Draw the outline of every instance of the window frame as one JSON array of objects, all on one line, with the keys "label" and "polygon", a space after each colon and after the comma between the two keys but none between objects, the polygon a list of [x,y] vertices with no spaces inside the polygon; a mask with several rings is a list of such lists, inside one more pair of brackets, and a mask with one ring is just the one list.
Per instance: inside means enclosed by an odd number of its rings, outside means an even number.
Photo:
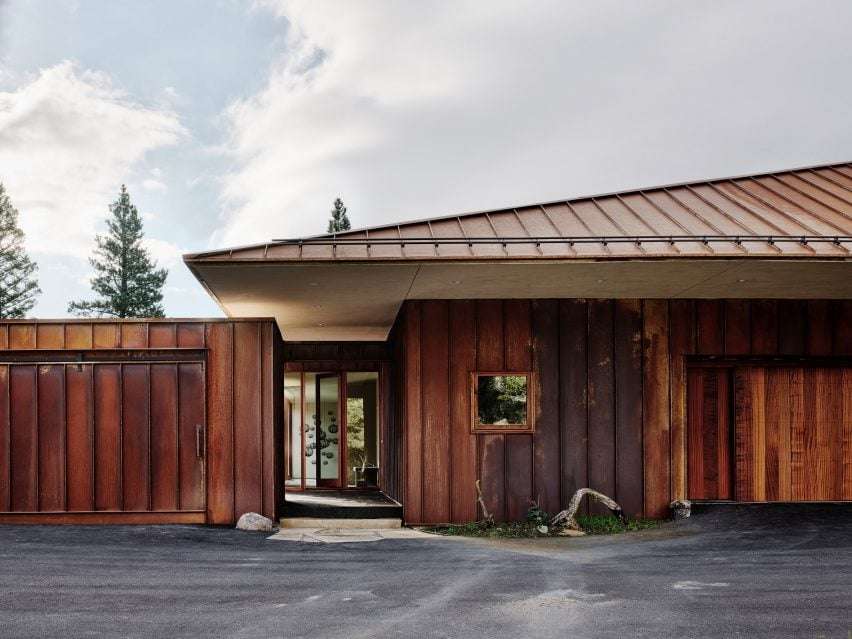
[{"label": "window frame", "polygon": [[[470,376],[470,402],[471,406],[470,421],[470,430],[472,434],[531,434],[535,432],[535,371],[471,371]],[[527,385],[526,420],[524,424],[508,424],[504,426],[492,424],[479,424],[478,397],[478,381],[480,377],[492,377],[495,376],[526,376]]]}]

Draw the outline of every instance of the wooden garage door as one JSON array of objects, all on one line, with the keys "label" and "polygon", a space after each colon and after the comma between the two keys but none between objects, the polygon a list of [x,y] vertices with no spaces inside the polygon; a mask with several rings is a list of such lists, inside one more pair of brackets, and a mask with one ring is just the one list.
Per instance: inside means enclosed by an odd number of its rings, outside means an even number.
[{"label": "wooden garage door", "polygon": [[813,501],[852,500],[852,369],[839,367],[754,367],[692,368],[688,376],[688,496],[692,499],[733,499],[741,501]]},{"label": "wooden garage door", "polygon": [[[7,513],[38,513],[33,520],[72,521],[84,520],[142,522],[204,522],[205,501],[205,388],[204,363],[192,362],[17,363],[0,365],[0,511]],[[0,519],[15,521],[27,518],[0,515]]]}]

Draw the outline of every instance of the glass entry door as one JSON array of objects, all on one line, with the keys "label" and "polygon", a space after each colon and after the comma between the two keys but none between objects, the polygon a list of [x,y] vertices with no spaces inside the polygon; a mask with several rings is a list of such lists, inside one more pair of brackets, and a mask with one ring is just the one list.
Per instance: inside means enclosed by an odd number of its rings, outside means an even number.
[{"label": "glass entry door", "polygon": [[347,373],[285,373],[285,487],[292,489],[319,488],[378,488],[379,433],[378,422],[378,374],[374,372],[351,372]]}]

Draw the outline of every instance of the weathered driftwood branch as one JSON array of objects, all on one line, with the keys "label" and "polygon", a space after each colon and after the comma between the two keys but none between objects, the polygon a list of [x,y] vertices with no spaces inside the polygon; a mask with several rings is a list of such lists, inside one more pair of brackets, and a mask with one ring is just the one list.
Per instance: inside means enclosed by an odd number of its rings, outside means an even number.
[{"label": "weathered driftwood branch", "polygon": [[587,495],[601,503],[611,511],[623,524],[627,521],[619,504],[607,496],[599,492],[589,488],[581,488],[575,492],[569,503],[569,508],[558,513],[551,521],[552,526],[562,525],[566,528],[575,529],[579,529],[575,516],[580,506],[583,497]]},{"label": "weathered driftwood branch", "polygon": [[494,519],[493,515],[489,512],[486,506],[483,498],[483,494],[481,488],[481,483],[478,478],[475,482],[476,491],[478,496],[477,499],[483,514],[483,521],[493,525]]}]

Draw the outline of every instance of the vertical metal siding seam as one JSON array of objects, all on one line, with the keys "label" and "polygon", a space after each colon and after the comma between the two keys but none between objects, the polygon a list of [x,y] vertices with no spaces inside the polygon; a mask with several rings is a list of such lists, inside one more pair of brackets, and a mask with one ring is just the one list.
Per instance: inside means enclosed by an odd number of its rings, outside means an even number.
[{"label": "vertical metal siding seam", "polygon": [[35,456],[36,460],[35,471],[36,503],[36,510],[41,511],[41,497],[40,474],[41,466],[39,420],[39,379],[40,375],[39,368],[39,364],[34,366],[35,372],[34,388],[35,400],[33,409],[34,415],[35,441]]},{"label": "vertical metal siding seam", "polygon": [[177,478],[175,490],[176,504],[178,510],[182,510],[181,479],[181,463],[180,465],[181,453],[180,437],[181,431],[181,404],[183,396],[181,378],[181,364],[175,364],[174,369],[176,392],[175,423],[175,435],[176,453],[175,457],[177,470],[176,475]]},{"label": "vertical metal siding seam", "polygon": [[645,314],[645,300],[640,300],[639,307],[640,320],[639,324],[640,338],[640,381],[639,385],[640,389],[640,449],[641,471],[640,482],[641,480],[641,511],[644,516],[646,512],[645,485],[645,472],[646,468],[645,461],[645,421],[646,417],[645,412],[645,359],[644,336]]},{"label": "vertical metal siding seam", "polygon": [[[589,343],[590,337],[589,325],[591,318],[591,307],[588,300],[584,300],[584,313],[585,317],[584,326],[584,353],[585,357],[584,396],[585,420],[585,440],[584,444],[585,458],[585,475],[584,479],[586,486],[592,488],[590,480],[591,475],[590,470],[591,455],[590,446],[589,391],[589,386],[590,378],[589,373],[590,365],[589,361],[590,353]],[[584,510],[588,510],[589,501],[587,498]]]},{"label": "vertical metal siding seam", "polygon": [[96,386],[95,365],[90,366],[91,383],[90,426],[91,456],[91,510],[97,510],[97,450],[96,431],[95,427],[96,421]]},{"label": "vertical metal siding seam", "polygon": [[[564,482],[564,471],[563,422],[563,416],[562,412],[563,406],[562,398],[564,379],[562,367],[562,338],[563,334],[562,325],[562,300],[556,299],[556,334],[557,340],[556,347],[557,367],[556,365],[557,379],[557,387],[556,391],[557,409],[556,413],[557,417],[558,471],[559,472],[558,491],[558,502],[560,510],[565,505]],[[539,387],[542,382],[539,380]],[[541,398],[538,399],[540,404]]]},{"label": "vertical metal siding seam", "polygon": [[668,483],[669,488],[667,498],[670,503],[673,493],[673,481],[672,462],[673,440],[672,415],[672,373],[671,328],[672,315],[671,310],[671,300],[666,300],[666,334],[667,356],[666,361],[667,365],[666,384],[668,402],[668,455],[666,455],[667,461]]},{"label": "vertical metal siding seam", "polygon": [[611,299],[607,301],[611,308],[611,341],[610,346],[612,355],[611,360],[613,362],[611,376],[611,380],[613,391],[613,468],[615,495],[614,500],[620,501],[619,476],[618,468],[619,450],[618,444],[619,436],[619,413],[618,409],[619,401],[618,383],[617,382],[618,376],[616,372],[619,362],[617,358],[618,352],[616,345],[616,331],[618,323],[617,318],[618,309],[616,300]]},{"label": "vertical metal siding seam", "polygon": [[418,358],[419,380],[419,395],[420,461],[418,472],[419,476],[420,504],[420,520],[424,522],[424,479],[423,475],[424,467],[424,448],[425,434],[426,430],[424,421],[423,398],[423,350],[422,346],[423,324],[423,304],[418,302]]},{"label": "vertical metal siding seam", "polygon": [[454,521],[453,510],[453,447],[452,443],[453,425],[453,410],[454,404],[453,400],[452,383],[453,358],[452,343],[452,327],[450,319],[450,309],[451,301],[446,302],[447,315],[446,330],[448,350],[447,357],[448,368],[447,369],[447,417],[448,463],[448,471],[447,484],[448,488],[447,501],[447,513],[450,521]]},{"label": "vertical metal siding seam", "polygon": [[118,448],[119,460],[118,468],[119,472],[119,493],[121,506],[121,510],[124,511],[124,471],[123,456],[124,406],[123,402],[124,396],[124,365],[119,363],[119,427],[118,431],[119,437],[119,444]]},{"label": "vertical metal siding seam", "polygon": [[[508,487],[509,483],[508,478],[508,441],[506,435],[501,434],[503,445],[503,515],[504,519],[508,519],[509,491]],[[502,370],[506,370],[508,367],[506,355],[506,324],[505,301],[500,299],[501,313],[501,327],[502,349]]]},{"label": "vertical metal siding seam", "polygon": [[[151,363],[146,366],[147,385],[146,386],[147,412],[147,446],[146,446],[148,473],[147,483],[148,511],[152,510],[152,505],[153,501],[152,494],[153,478],[152,480],[151,444]],[[146,330],[148,325],[146,323]]]},{"label": "vertical metal siding seam", "polygon": [[230,400],[231,407],[230,414],[230,425],[231,471],[232,521],[236,521],[237,517],[237,492],[236,469],[237,460],[236,449],[236,372],[235,368],[236,352],[235,323],[229,322],[229,329],[230,353],[230,365],[229,369],[231,393]]},{"label": "vertical metal siding seam", "polygon": [[[68,427],[67,380],[67,365],[62,365],[63,379],[63,434],[63,454],[62,461],[63,465],[64,489],[64,510],[68,511],[68,475],[67,471],[68,467],[68,451],[67,440]],[[64,325],[63,328],[63,349],[65,345],[64,338]]]},{"label": "vertical metal siding seam", "polygon": [[264,450],[265,452],[263,427],[264,421],[264,401],[265,389],[263,369],[264,360],[263,337],[263,331],[264,327],[260,322],[256,323],[257,330],[258,360],[258,369],[260,384],[259,392],[258,396],[260,405],[258,429],[260,456],[258,467],[260,487],[260,508],[259,512],[263,513],[265,506],[265,490],[264,479],[265,463]]},{"label": "vertical metal siding seam", "polygon": [[6,377],[7,381],[6,386],[6,419],[7,447],[6,445],[8,480],[7,484],[8,488],[7,502],[5,506],[5,510],[12,511],[12,465],[13,461],[11,451],[11,431],[12,427],[11,410],[11,366],[5,366],[7,373]]}]

